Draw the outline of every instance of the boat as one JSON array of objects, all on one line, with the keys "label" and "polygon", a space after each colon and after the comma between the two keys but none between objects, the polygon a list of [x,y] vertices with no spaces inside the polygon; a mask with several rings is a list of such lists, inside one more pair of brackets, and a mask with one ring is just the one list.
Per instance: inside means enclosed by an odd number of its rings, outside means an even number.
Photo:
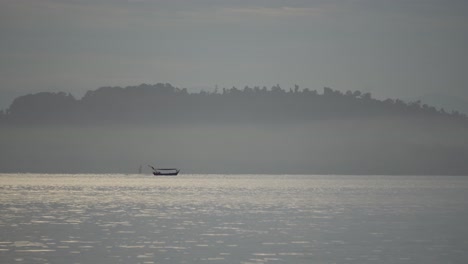
[{"label": "boat", "polygon": [[151,167],[153,171],[154,172],[152,172],[154,176],[177,176],[180,171],[180,169],[174,168],[154,168],[154,167],[149,165],[149,167]]}]

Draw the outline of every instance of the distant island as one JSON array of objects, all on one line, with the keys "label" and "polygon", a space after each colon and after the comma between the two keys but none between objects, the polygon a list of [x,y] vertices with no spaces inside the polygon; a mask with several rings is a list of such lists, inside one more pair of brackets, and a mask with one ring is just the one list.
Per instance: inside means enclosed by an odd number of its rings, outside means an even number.
[{"label": "distant island", "polygon": [[303,89],[296,85],[288,90],[284,90],[278,85],[271,87],[246,87],[239,89],[235,87],[219,89],[209,92],[189,93],[185,88],[181,89],[168,84],[159,83],[154,85],[142,84],[138,86],[120,87],[103,87],[86,93],[82,99],[76,99],[72,94],[44,92],[17,97],[8,109],[0,112],[0,122],[15,124],[61,124],[82,123],[133,124],[137,123],[150,124],[205,122],[210,123],[276,123],[307,122],[319,119],[389,117],[431,117],[467,120],[467,116],[457,111],[448,112],[417,101],[407,103],[399,99],[379,100],[372,98],[371,94],[354,91],[343,92],[326,87],[321,94],[315,90]]},{"label": "distant island", "polygon": [[441,109],[417,101],[408,102],[398,99],[375,100],[370,94],[357,91],[342,92],[325,87],[320,91],[295,86],[283,90],[278,84],[272,87],[216,88],[212,91],[190,92],[186,89],[160,83],[153,85],[144,84],[126,87],[104,87],[88,92],[80,99],[62,92],[54,93],[45,92],[17,97],[9,107],[0,112],[0,172],[89,173],[137,173],[140,164],[181,168],[186,173],[320,174],[387,175],[468,175],[468,117],[463,113]]}]

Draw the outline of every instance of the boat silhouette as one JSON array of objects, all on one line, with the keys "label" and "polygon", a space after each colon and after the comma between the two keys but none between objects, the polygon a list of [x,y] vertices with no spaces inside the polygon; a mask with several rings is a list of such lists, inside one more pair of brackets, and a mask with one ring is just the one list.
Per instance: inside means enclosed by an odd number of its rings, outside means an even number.
[{"label": "boat silhouette", "polygon": [[180,169],[174,168],[154,168],[153,166],[147,165],[152,168],[153,172],[152,172],[154,176],[177,176],[180,171]]}]

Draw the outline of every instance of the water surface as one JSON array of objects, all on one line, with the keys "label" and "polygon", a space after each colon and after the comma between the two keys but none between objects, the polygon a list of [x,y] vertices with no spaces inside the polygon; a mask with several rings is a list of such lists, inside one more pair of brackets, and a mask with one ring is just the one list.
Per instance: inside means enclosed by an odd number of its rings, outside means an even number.
[{"label": "water surface", "polygon": [[176,177],[155,177],[147,175],[59,175],[37,174],[0,174],[0,263],[268,263],[468,263],[468,177],[430,176],[351,176],[283,175],[183,175]]}]

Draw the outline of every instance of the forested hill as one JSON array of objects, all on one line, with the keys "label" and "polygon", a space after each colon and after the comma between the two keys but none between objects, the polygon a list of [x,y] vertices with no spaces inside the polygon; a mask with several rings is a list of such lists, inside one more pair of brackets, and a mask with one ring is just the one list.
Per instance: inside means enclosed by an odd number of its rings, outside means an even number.
[{"label": "forested hill", "polygon": [[372,98],[371,94],[354,91],[343,92],[324,87],[323,92],[307,89],[302,89],[298,86],[285,90],[278,85],[270,88],[262,87],[253,87],[221,89],[210,92],[189,93],[185,88],[181,89],[168,84],[159,83],[154,85],[143,84],[138,86],[120,87],[103,87],[86,93],[83,98],[77,99],[71,95],[62,92],[56,93],[45,92],[17,97],[8,109],[0,112],[0,122],[15,124],[66,124],[81,123],[132,124],[199,123],[275,123],[306,122],[314,120],[373,117],[432,117],[467,121],[467,116],[457,112],[449,112],[424,104],[419,101],[407,103],[398,99],[379,100]]},{"label": "forested hill", "polygon": [[250,87],[225,89],[195,93],[166,84],[144,85],[129,87],[105,87],[87,92],[81,100],[64,93],[40,93],[17,98],[1,116],[0,143],[0,172],[91,173],[134,173],[142,163],[181,168],[186,173],[368,174],[468,175],[468,118],[457,112],[450,113],[418,102],[406,103],[400,100],[379,100],[372,98],[370,94],[357,91],[341,92],[326,88],[319,92],[295,86],[291,89]]}]

